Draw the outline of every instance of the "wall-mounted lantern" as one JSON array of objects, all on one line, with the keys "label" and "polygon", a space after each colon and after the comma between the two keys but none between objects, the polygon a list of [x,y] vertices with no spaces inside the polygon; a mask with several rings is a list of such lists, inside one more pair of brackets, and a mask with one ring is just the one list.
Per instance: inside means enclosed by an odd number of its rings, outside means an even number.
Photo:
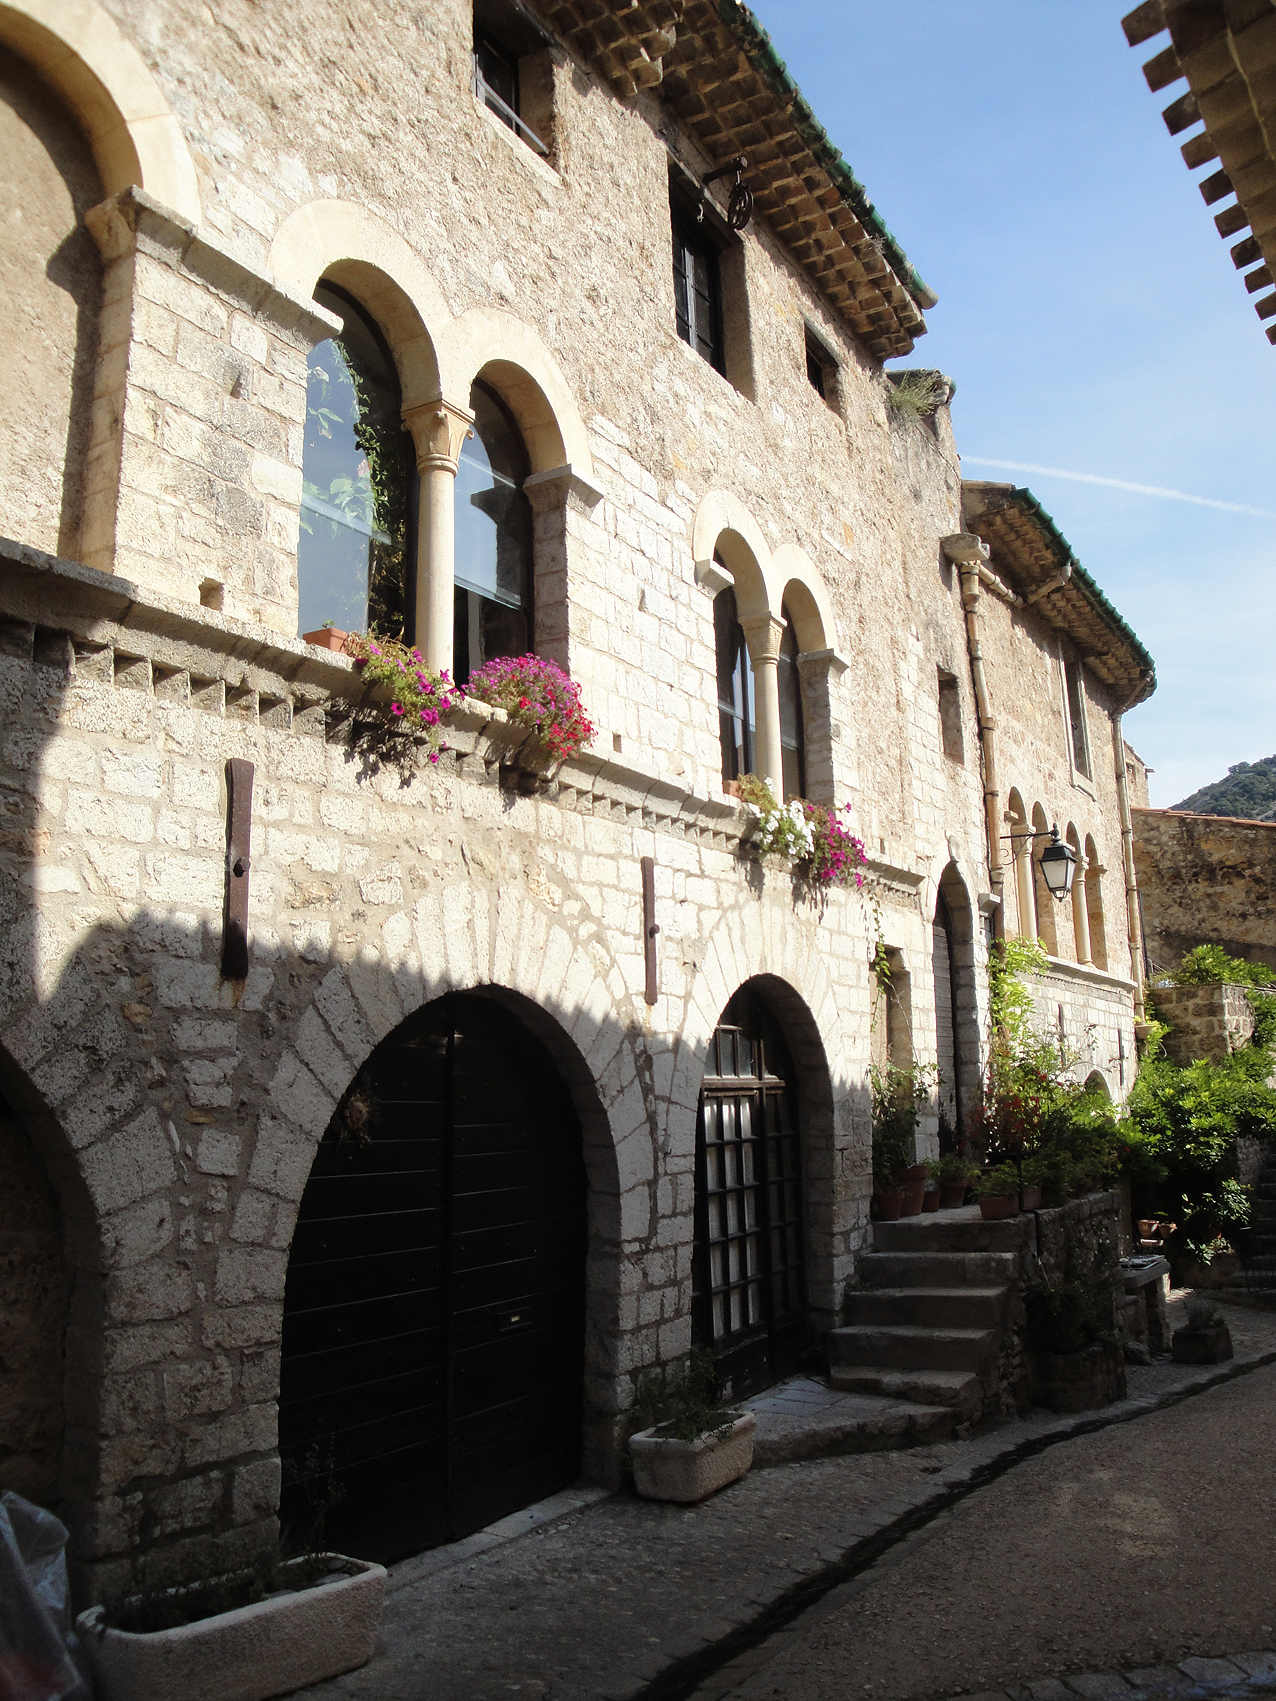
[{"label": "wall-mounted lantern", "polygon": [[[1056,823],[1049,831],[1050,843],[1040,856],[1040,867],[1047,888],[1056,900],[1061,901],[1071,894],[1078,861],[1077,851],[1061,840]],[[1005,836],[1003,842],[1017,843],[1048,835],[1043,831],[1019,833]]]}]

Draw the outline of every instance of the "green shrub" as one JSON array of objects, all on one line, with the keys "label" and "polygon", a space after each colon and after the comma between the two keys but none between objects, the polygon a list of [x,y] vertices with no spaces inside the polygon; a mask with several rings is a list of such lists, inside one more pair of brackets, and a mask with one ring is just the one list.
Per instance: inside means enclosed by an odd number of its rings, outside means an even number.
[{"label": "green shrub", "polygon": [[648,1373],[640,1383],[633,1408],[639,1429],[656,1428],[662,1436],[689,1441],[706,1434],[724,1437],[739,1414],[739,1408],[726,1405],[721,1401],[715,1361],[711,1349],[694,1345],[685,1361]]},{"label": "green shrub", "polygon": [[1221,946],[1207,944],[1196,947],[1184,955],[1178,968],[1170,978],[1178,985],[1194,985],[1230,983],[1254,986],[1268,985],[1276,981],[1276,972],[1265,965],[1230,956]]}]

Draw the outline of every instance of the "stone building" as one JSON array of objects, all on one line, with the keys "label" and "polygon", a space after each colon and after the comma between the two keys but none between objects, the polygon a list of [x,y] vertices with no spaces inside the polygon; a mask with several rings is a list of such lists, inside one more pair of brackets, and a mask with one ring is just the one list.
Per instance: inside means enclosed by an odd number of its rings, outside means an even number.
[{"label": "stone building", "polygon": [[1276,823],[1135,807],[1135,852],[1145,939],[1145,967],[1152,977],[1174,971],[1185,953],[1204,943],[1222,946],[1230,955],[1276,968],[1276,919],[1272,908],[1276,890]]},{"label": "stone building", "polygon": [[[700,0],[547,0],[536,13],[496,0],[315,8],[176,0],[10,0],[0,9],[3,220],[6,542],[0,544],[2,1221],[0,1481],[58,1506],[71,1526],[81,1598],[252,1556],[293,1522],[327,1509],[329,1538],[392,1556],[456,1536],[580,1476],[615,1478],[637,1377],[706,1340],[742,1391],[767,1385],[838,1319],[870,1226],[869,1058],[938,1063],[942,1082],[920,1142],[961,1126],[981,1082],[990,937],[1036,932],[1052,958],[1039,1006],[1083,1071],[1119,1097],[1130,1083],[1141,980],[1121,715],[1154,688],[1151,661],[1026,490],[962,483],[946,402],[914,418],[883,368],[921,336],[932,297],[743,7]],[[298,634],[400,620],[439,667],[532,649],[571,672],[598,731],[593,747],[538,782],[504,718],[470,701],[437,768],[379,754],[351,734],[364,689],[350,661]],[[750,822],[725,783],[747,769],[849,815],[868,852],[866,888],[813,893],[782,864],[749,855]],[[1084,870],[1066,907],[1044,895],[1039,856],[1056,821]],[[729,216],[738,175],[756,197],[751,222]],[[884,1014],[872,965],[880,944],[893,970]],[[248,956],[225,955],[242,919]]]}]

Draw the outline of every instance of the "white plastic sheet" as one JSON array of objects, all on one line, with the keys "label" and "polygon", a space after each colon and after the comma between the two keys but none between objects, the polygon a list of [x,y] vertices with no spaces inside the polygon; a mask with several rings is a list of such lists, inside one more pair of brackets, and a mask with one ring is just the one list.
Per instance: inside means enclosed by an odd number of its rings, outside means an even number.
[{"label": "white plastic sheet", "polygon": [[65,1550],[68,1533],[57,1517],[8,1490],[0,1495],[0,1701],[91,1701],[91,1691],[77,1664],[79,1649],[72,1628]]}]

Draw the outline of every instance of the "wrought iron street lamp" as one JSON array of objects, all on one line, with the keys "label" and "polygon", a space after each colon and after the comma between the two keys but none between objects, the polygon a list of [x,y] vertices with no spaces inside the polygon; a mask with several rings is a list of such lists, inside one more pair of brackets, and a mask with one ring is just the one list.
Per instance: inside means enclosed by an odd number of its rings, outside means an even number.
[{"label": "wrought iron street lamp", "polygon": [[[1068,844],[1060,839],[1056,823],[1049,831],[1050,843],[1039,858],[1042,875],[1048,890],[1058,902],[1071,895],[1078,862],[1078,853]],[[1023,841],[1047,836],[1045,830],[1037,832],[1017,833],[1005,836],[1005,842],[1017,844]]]}]

